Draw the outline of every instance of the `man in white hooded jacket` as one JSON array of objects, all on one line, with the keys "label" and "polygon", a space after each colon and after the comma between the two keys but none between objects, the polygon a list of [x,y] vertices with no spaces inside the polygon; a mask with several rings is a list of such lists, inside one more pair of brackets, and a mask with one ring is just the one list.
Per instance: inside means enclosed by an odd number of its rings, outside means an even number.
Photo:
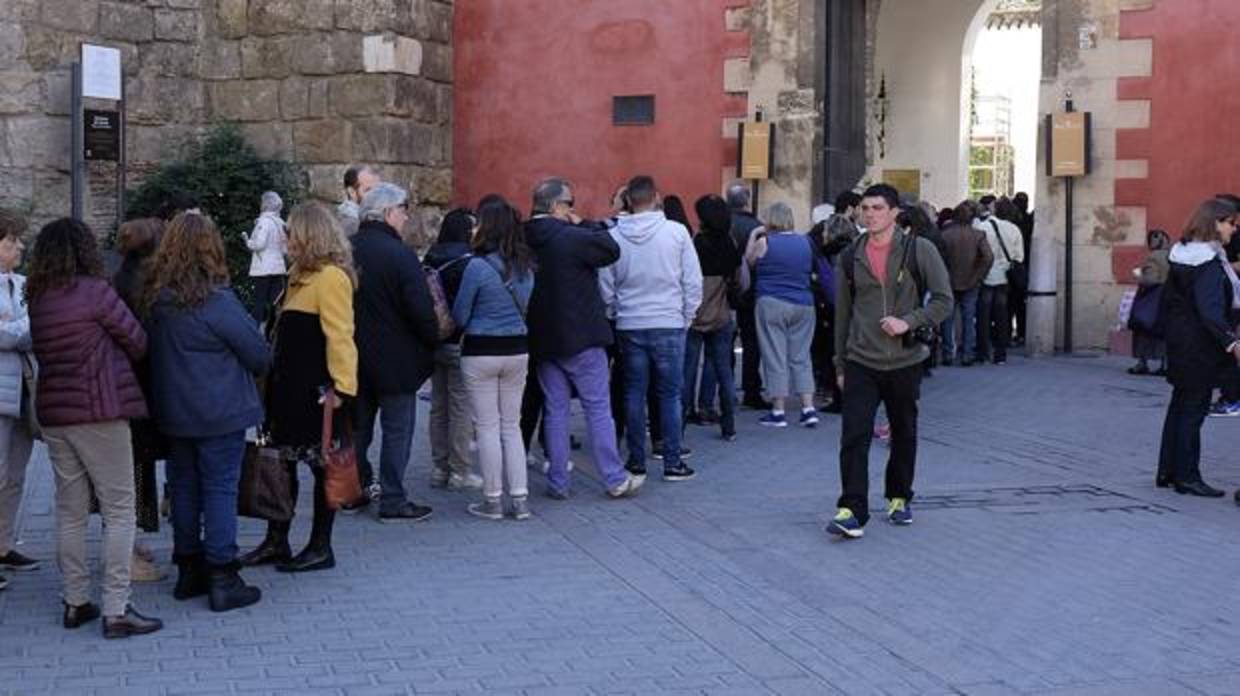
[{"label": "man in white hooded jacket", "polygon": [[625,192],[633,214],[621,217],[610,233],[622,249],[618,262],[600,271],[600,286],[609,317],[615,320],[623,369],[628,456],[627,469],[636,476],[646,474],[645,432],[645,397],[649,379],[654,379],[659,403],[665,481],[681,481],[694,477],[694,471],[680,461],[682,418],[680,402],[683,379],[685,337],[702,299],[702,277],[699,262],[689,232],[683,225],[667,219],[659,208],[659,194],[651,176],[637,176],[630,181]]}]

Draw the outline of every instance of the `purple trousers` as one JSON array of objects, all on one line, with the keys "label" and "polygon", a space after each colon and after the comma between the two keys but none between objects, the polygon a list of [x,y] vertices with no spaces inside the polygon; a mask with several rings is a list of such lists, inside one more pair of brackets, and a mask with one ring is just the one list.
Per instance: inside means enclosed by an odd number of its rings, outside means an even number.
[{"label": "purple trousers", "polygon": [[547,476],[549,486],[558,492],[567,493],[571,483],[567,466],[570,446],[568,424],[572,391],[575,387],[584,411],[589,431],[589,440],[595,465],[608,488],[613,488],[626,481],[626,473],[619,455],[614,422],[611,412],[607,355],[603,348],[590,348],[567,358],[544,358],[537,363],[538,378],[545,397],[544,425],[549,468]]}]

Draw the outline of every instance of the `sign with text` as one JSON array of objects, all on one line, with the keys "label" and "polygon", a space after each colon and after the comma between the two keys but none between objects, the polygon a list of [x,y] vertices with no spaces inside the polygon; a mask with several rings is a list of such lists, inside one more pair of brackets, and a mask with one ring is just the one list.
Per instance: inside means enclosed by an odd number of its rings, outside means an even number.
[{"label": "sign with text", "polygon": [[921,169],[884,169],[882,173],[882,181],[896,188],[899,192],[909,194],[919,199],[921,195]]},{"label": "sign with text", "polygon": [[753,180],[764,180],[770,178],[773,167],[773,131],[771,122],[746,122],[739,125],[739,149],[738,178]]},{"label": "sign with text", "polygon": [[115,100],[122,100],[121,53],[119,49],[88,44],[81,44],[82,97]]},{"label": "sign with text", "polygon": [[1047,175],[1055,177],[1075,177],[1090,174],[1090,165],[1091,116],[1089,112],[1065,112],[1047,116]]},{"label": "sign with text", "polygon": [[84,136],[83,143],[85,160],[119,161],[120,152],[120,124],[119,111],[84,110]]}]

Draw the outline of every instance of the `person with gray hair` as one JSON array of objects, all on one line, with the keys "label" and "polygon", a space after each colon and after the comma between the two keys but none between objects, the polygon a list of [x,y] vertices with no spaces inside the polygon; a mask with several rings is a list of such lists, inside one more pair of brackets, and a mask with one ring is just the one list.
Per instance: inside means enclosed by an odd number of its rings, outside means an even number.
[{"label": "person with gray hair", "polygon": [[[418,521],[431,516],[431,509],[407,499],[404,482],[414,434],[418,390],[433,372],[435,348],[439,342],[439,327],[425,272],[414,250],[403,242],[401,231],[409,221],[408,195],[404,188],[381,182],[369,190],[361,200],[361,224],[350,240],[360,281],[354,297],[355,327],[354,335],[359,357],[356,444],[359,474],[364,488],[371,494],[344,508],[350,510],[370,503],[370,498],[379,497],[379,518],[384,521]],[[373,483],[374,470],[368,457],[377,417],[381,422],[382,432],[378,484]]]},{"label": "person with gray hair", "polygon": [[[742,368],[741,385],[743,393],[742,406],[756,410],[766,410],[771,406],[762,396],[762,382],[760,370],[760,350],[757,332],[754,295],[751,288],[741,294],[737,308],[737,327],[742,349]],[[735,181],[726,188],[726,201],[732,213],[731,235],[738,251],[743,253],[748,247],[752,233],[762,225],[750,210],[751,194],[748,185],[742,181]]]},{"label": "person with gray hair", "polygon": [[810,354],[815,322],[815,314],[812,278],[815,251],[809,237],[795,232],[795,215],[787,204],[780,202],[769,206],[764,215],[765,227],[754,232],[745,253],[745,259],[757,279],[755,285],[757,330],[764,387],[772,405],[769,412],[760,419],[760,425],[782,428],[788,424],[784,409],[785,401],[790,392],[798,395],[801,402],[800,425],[813,428],[820,421],[813,401],[815,383]]},{"label": "person with gray hair", "polygon": [[254,290],[250,309],[255,321],[261,325],[265,322],[273,305],[284,289],[286,276],[285,255],[287,251],[287,238],[284,222],[280,216],[284,204],[279,194],[273,191],[265,191],[260,198],[260,214],[251,233],[242,236],[252,255],[249,274],[252,280]]}]

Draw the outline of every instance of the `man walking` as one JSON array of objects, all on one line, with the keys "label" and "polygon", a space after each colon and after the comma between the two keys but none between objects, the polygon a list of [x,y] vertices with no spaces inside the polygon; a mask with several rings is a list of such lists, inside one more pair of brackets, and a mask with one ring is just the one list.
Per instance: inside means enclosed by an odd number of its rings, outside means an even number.
[{"label": "man walking", "polygon": [[365,486],[374,476],[368,457],[377,413],[382,427],[379,516],[381,520],[422,520],[430,516],[431,508],[407,501],[403,481],[412,446],[418,390],[433,371],[433,352],[438,339],[438,326],[428,285],[416,253],[401,241],[400,231],[409,219],[406,191],[394,185],[383,182],[373,187],[362,199],[360,227],[351,240],[360,283],[354,297],[355,337],[359,355],[359,386],[356,445],[360,475]]},{"label": "man walking", "polygon": [[699,262],[687,229],[681,224],[668,220],[659,208],[660,199],[653,178],[639,175],[630,181],[626,192],[633,214],[621,217],[610,233],[620,248],[620,260],[600,272],[600,284],[604,303],[616,321],[621,358],[624,368],[628,455],[627,470],[635,475],[645,475],[646,391],[650,378],[655,379],[663,441],[664,480],[673,481],[692,479],[695,472],[681,461],[682,416],[680,402],[684,373],[684,351],[687,328],[691,325],[702,299],[702,277]]},{"label": "man walking", "polygon": [[575,203],[570,183],[555,177],[538,184],[533,193],[533,216],[526,226],[526,238],[537,257],[537,270],[527,318],[531,353],[536,362],[538,382],[544,397],[544,446],[548,459],[548,497],[566,499],[570,490],[568,462],[570,443],[568,424],[572,391],[577,391],[589,429],[593,458],[611,497],[626,497],[635,494],[645,481],[626,472],[620,460],[616,432],[609,399],[607,347],[614,341],[600,292],[598,270],[617,261],[621,249],[604,228],[581,226],[573,211]]},{"label": "man walking", "polygon": [[[886,472],[887,515],[890,522],[899,525],[912,524],[911,501],[916,453],[918,402],[923,369],[921,364],[928,356],[928,347],[918,339],[919,330],[939,325],[951,310],[951,288],[947,268],[929,240],[912,237],[895,225],[900,205],[896,189],[883,183],[866,189],[861,205],[863,224],[867,230],[850,249],[842,253],[837,281],[836,330],[836,362],[843,395],[842,431],[840,450],[842,489],[837,514],[827,527],[827,533],[846,538],[860,538],[869,519],[868,497],[869,489],[868,458],[878,404],[884,404],[891,428],[891,451]],[[924,308],[922,299],[927,291],[932,297]]]},{"label": "man walking", "polygon": [[[762,396],[762,386],[760,372],[760,355],[756,319],[756,302],[754,293],[752,289],[742,293],[737,311],[737,325],[742,348],[742,372],[741,385],[743,394],[742,405],[755,410],[769,410],[770,405]],[[742,181],[731,183],[726,192],[726,201],[732,214],[731,233],[737,249],[743,251],[748,248],[751,233],[763,224],[751,213],[751,193],[749,187]]]},{"label": "man walking", "polygon": [[978,303],[979,287],[993,264],[993,255],[984,233],[973,226],[974,208],[972,202],[963,202],[954,211],[952,224],[942,233],[947,254],[944,258],[949,272],[955,305],[954,314],[949,316],[943,325],[942,365],[951,366],[956,352],[955,327],[958,323],[961,327],[960,366],[971,366],[977,350],[977,330],[976,315]]}]

